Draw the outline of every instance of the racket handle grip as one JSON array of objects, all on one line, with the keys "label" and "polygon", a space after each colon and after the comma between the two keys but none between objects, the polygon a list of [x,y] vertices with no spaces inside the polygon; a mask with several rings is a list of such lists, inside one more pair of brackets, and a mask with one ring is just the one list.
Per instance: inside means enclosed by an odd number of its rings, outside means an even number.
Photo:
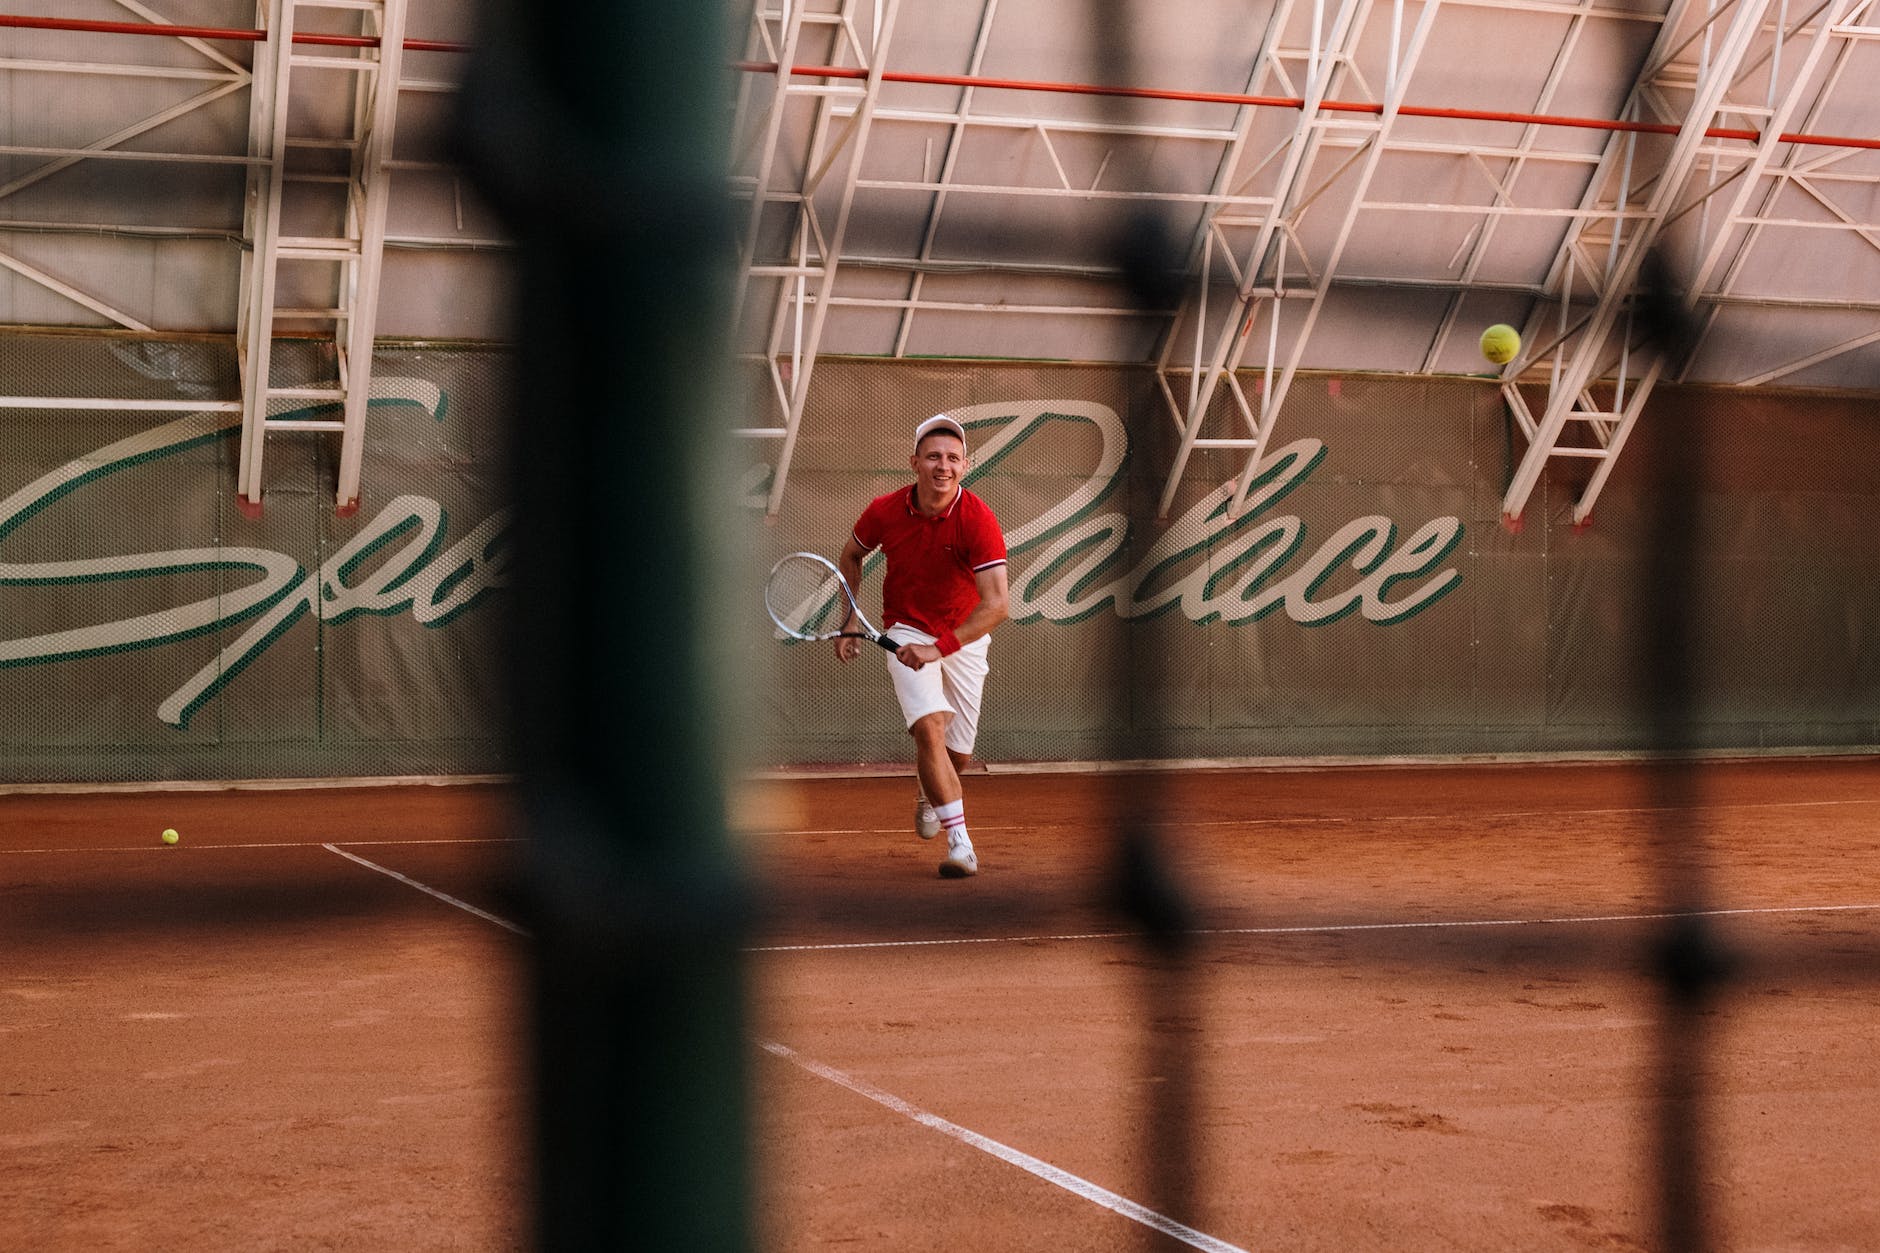
[{"label": "racket handle grip", "polygon": [[896,653],[902,645],[886,635],[876,636],[876,642],[883,648],[891,653]]}]

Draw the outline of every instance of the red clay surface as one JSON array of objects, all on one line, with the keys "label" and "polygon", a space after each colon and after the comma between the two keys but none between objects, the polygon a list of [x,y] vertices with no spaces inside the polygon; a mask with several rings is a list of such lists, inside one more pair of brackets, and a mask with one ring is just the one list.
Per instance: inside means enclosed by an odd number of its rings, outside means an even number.
[{"label": "red clay surface", "polygon": [[[967,803],[983,873],[963,883],[936,878],[940,849],[912,837],[909,781],[823,779],[755,786],[739,806],[754,869],[771,902],[750,957],[759,1229],[769,1249],[1616,1249],[1653,1247],[1658,993],[1645,971],[1674,860],[1716,914],[1707,920],[1739,960],[1698,1041],[1713,1247],[1824,1250],[1880,1248],[1873,1128],[1880,1123],[1880,765],[1864,759],[1712,764],[1699,772],[1701,814],[1662,814],[1639,772],[1616,766],[974,776]],[[39,1249],[245,1248],[500,1249],[526,1241],[523,1092],[513,1024],[523,939],[320,846],[328,842],[500,916],[511,825],[500,789],[0,797],[0,1246]],[[1182,961],[1159,958],[1118,910],[1109,815],[1120,787],[1158,810],[1196,932]],[[1151,1132],[1171,1102],[1188,1106],[1172,1142]],[[155,841],[166,824],[185,833],[177,849]]]},{"label": "red clay surface", "polygon": [[[1657,1244],[1652,1170],[1657,996],[1641,950],[1662,924],[1630,916],[1659,911],[1659,815],[1638,773],[1615,766],[973,778],[967,798],[983,873],[961,884],[932,878],[939,851],[908,833],[909,785],[901,780],[775,785],[771,806],[786,834],[760,837],[761,863],[790,899],[765,945],[887,944],[758,954],[758,1034],[904,1102],[1158,1211],[1229,1246],[1253,1250],[1650,1248]],[[1871,761],[1791,761],[1709,767],[1700,773],[1704,854],[1691,859],[1713,907],[1786,911],[1711,919],[1742,959],[1741,978],[1715,1006],[1701,1058],[1713,1248],[1843,1250],[1880,1248],[1874,1133],[1880,1110],[1880,769]],[[1127,1249],[1186,1246],[772,1054],[758,1057],[766,1229],[776,1249]],[[1135,939],[1049,939],[1130,929],[1107,905],[1105,807],[1119,788],[1158,802],[1200,926],[1244,933],[1196,936],[1185,991]],[[1192,1169],[1161,1181],[1147,1127],[1188,1059]],[[1499,921],[1513,925],[1406,928],[1397,924]],[[989,936],[1004,943],[904,944]]]},{"label": "red clay surface", "polygon": [[[0,1246],[10,1250],[301,1249],[368,1250],[520,1247],[528,1221],[518,1143],[521,1103],[511,1020],[517,937],[322,849],[325,840],[485,840],[512,834],[492,789],[427,789],[0,797],[0,1122]],[[455,893],[486,896],[500,844],[347,844],[352,850]],[[157,841],[165,825],[183,834],[175,848]]]}]

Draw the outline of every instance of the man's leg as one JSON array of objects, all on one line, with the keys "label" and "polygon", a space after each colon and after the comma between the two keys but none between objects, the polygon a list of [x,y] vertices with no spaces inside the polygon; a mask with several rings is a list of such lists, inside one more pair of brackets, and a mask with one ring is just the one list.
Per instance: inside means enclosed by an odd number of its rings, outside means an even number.
[{"label": "man's leg", "polygon": [[953,715],[948,712],[936,712],[917,719],[908,729],[916,745],[916,766],[923,793],[929,803],[936,807],[961,800],[963,795],[955,754],[945,746],[946,727]]},{"label": "man's leg", "polygon": [[[942,831],[942,823],[927,795],[925,784],[917,773],[917,792],[915,826],[916,833],[923,839],[932,839]],[[970,753],[963,753],[948,747],[947,754],[957,776],[962,776],[967,772],[972,759]],[[961,786],[963,797],[963,776]]]},{"label": "man's leg", "polygon": [[977,873],[977,858],[965,824],[963,793],[957,769],[969,758],[946,747],[945,740],[946,728],[952,714],[936,713],[919,718],[909,729],[916,742],[917,766],[923,788],[948,838],[948,853],[940,868],[941,876],[951,878],[966,877]]},{"label": "man's leg", "polygon": [[[916,765],[925,804],[916,803],[916,833],[928,839],[942,830],[947,834],[948,851],[939,873],[950,879],[977,874],[976,855],[965,822],[960,770],[971,758],[979,691],[984,673],[985,640],[979,640],[940,663],[914,671],[889,658],[888,669],[916,748]],[[962,724],[959,711],[963,708],[969,711]],[[954,674],[964,666],[965,676]]]}]

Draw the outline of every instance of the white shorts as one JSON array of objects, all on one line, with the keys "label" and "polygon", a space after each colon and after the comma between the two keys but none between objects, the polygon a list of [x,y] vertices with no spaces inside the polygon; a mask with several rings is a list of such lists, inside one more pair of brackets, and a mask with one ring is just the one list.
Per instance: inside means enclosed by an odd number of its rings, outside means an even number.
[{"label": "white shorts", "polygon": [[[953,713],[945,732],[945,747],[962,755],[970,755],[975,741],[984,684],[987,675],[990,634],[961,647],[958,651],[916,671],[902,664],[893,653],[883,653],[907,726],[936,711]],[[885,633],[900,643],[933,644],[935,637],[905,624],[894,624]]]}]

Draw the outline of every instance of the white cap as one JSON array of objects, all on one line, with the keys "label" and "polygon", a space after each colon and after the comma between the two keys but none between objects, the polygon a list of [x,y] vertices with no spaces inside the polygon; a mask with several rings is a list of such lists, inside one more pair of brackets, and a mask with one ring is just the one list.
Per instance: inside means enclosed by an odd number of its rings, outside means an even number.
[{"label": "white cap", "polygon": [[937,431],[949,432],[959,438],[963,445],[967,442],[964,428],[958,421],[945,414],[938,414],[922,421],[915,427],[913,443],[916,450],[927,435]]}]

